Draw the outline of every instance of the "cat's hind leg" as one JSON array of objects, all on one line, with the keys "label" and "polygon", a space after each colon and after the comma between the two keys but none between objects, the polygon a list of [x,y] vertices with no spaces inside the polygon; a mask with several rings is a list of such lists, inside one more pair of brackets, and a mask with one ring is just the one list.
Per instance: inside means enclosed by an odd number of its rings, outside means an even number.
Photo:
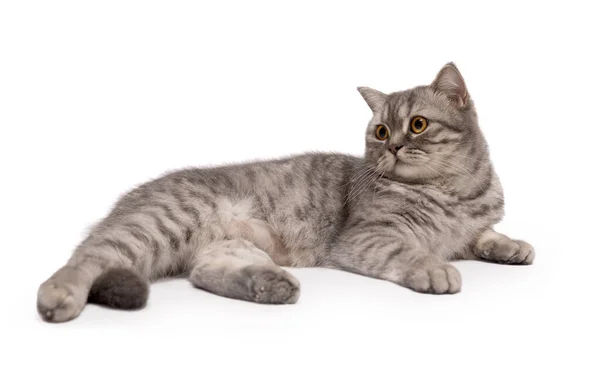
[{"label": "cat's hind leg", "polygon": [[208,292],[225,297],[266,304],[295,304],[300,296],[300,284],[296,278],[280,267],[276,265],[266,253],[254,246],[251,242],[241,239],[234,239],[212,243],[197,254],[194,267],[190,276],[190,280],[193,285]]},{"label": "cat's hind leg", "polygon": [[50,322],[64,322],[76,318],[84,308],[87,303],[93,303],[121,309],[134,309],[142,307],[148,298],[149,284],[148,269],[146,273],[134,264],[147,255],[149,248],[135,238],[120,231],[115,230],[111,233],[91,235],[81,244],[77,248],[66,264],[55,272],[39,286],[37,296],[37,310],[44,320]]},{"label": "cat's hind leg", "polygon": [[67,264],[59,269],[40,285],[38,290],[37,309],[42,318],[49,322],[63,322],[73,319],[79,315],[87,303],[93,303],[121,309],[136,309],[144,306],[148,298],[149,284],[147,280],[130,268],[120,262],[110,254],[104,257],[97,256],[77,255],[70,260]]}]

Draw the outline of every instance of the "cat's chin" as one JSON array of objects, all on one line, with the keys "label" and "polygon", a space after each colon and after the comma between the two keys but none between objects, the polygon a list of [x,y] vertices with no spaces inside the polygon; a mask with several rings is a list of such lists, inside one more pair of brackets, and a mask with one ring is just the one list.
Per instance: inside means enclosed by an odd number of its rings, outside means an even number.
[{"label": "cat's chin", "polygon": [[395,180],[402,181],[417,181],[429,178],[425,172],[422,166],[414,165],[409,164],[398,161],[395,165],[393,169],[393,175]]}]

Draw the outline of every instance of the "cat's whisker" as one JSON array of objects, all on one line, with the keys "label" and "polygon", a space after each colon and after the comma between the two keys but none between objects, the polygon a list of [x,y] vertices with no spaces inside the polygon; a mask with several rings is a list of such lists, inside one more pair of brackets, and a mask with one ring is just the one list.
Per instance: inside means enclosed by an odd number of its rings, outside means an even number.
[{"label": "cat's whisker", "polygon": [[358,201],[358,197],[362,195],[369,187],[372,183],[376,176],[376,173],[377,169],[376,169],[369,175],[367,179],[363,180],[363,182],[355,188],[352,195],[351,196],[349,193],[348,202],[352,202],[353,200]]},{"label": "cat's whisker", "polygon": [[373,178],[374,172],[374,170],[372,170],[357,182],[352,185],[345,201],[346,204],[350,203],[369,183],[369,181]]},{"label": "cat's whisker", "polygon": [[430,165],[434,165],[443,168],[449,168],[454,169],[453,174],[458,176],[467,177],[474,179],[475,179],[473,175],[466,169],[464,167],[452,164],[450,162],[446,161],[433,160],[429,162]]},{"label": "cat's whisker", "polygon": [[[375,185],[382,179],[386,171],[383,168],[383,170],[377,179],[377,182],[376,180]],[[378,196],[379,198],[380,191],[382,190],[377,190],[373,197],[373,203]]]},{"label": "cat's whisker", "polygon": [[447,174],[442,173],[441,171],[436,169],[431,166],[427,165],[423,165],[426,167],[430,170],[439,175],[444,181],[444,183],[449,185],[456,191],[458,191],[457,187],[452,183],[448,181],[450,181],[450,180],[447,175]]},{"label": "cat's whisker", "polygon": [[[371,188],[374,185],[376,185],[376,182],[382,177],[385,172],[386,168],[384,166],[380,165],[379,164],[378,168],[375,173],[374,177],[371,182],[368,186],[366,190],[364,191],[362,195],[364,196]],[[381,175],[378,174],[378,171],[381,166]],[[360,199],[357,201],[360,202]]]},{"label": "cat's whisker", "polygon": [[463,172],[472,176],[472,174],[467,167],[461,165],[456,162],[449,160],[433,160],[433,159],[429,162],[433,163],[444,164],[443,167],[448,167],[459,170],[461,172]]},{"label": "cat's whisker", "polygon": [[483,159],[480,156],[476,157],[471,156],[452,152],[453,153],[446,153],[434,152],[432,153],[428,153],[429,156],[442,157],[447,157],[449,156],[454,157],[458,157],[475,161],[479,161]]},{"label": "cat's whisker", "polygon": [[370,179],[365,182],[357,193],[351,197],[350,196],[349,202],[353,199],[358,203],[362,198],[369,190],[370,188],[377,179],[377,176],[380,169],[384,171],[385,171],[385,167],[380,164],[374,170],[372,175],[370,175]]},{"label": "cat's whisker", "polygon": [[364,177],[360,181],[353,185],[352,186],[348,195],[346,199],[346,204],[350,203],[360,192],[365,189],[369,182],[372,178],[376,169],[372,170]]},{"label": "cat's whisker", "polygon": [[[470,171],[463,166],[461,166],[456,163],[448,161],[432,160],[431,162],[438,165],[440,167],[447,167],[452,169],[457,170],[456,175],[468,178],[472,180],[475,184],[477,188],[480,192],[483,187],[483,183],[476,178]],[[458,189],[453,185],[456,190]]]},{"label": "cat's whisker", "polygon": [[372,172],[376,170],[371,166],[367,166],[367,167],[357,173],[356,177],[353,178],[349,181],[343,186],[354,185],[358,185],[372,173]]},{"label": "cat's whisker", "polygon": [[351,178],[348,182],[347,182],[342,186],[346,186],[356,182],[358,180],[359,180],[371,171],[374,170],[373,167],[366,165],[368,166],[366,166],[358,171],[355,176]]}]

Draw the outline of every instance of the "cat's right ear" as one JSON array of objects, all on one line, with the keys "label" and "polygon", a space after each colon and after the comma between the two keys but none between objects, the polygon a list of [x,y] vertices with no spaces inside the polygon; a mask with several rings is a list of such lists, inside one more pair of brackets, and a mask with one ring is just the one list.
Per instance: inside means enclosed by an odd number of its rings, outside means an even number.
[{"label": "cat's right ear", "polygon": [[367,87],[358,87],[357,89],[374,114],[381,110],[387,98],[387,95],[377,90]]},{"label": "cat's right ear", "polygon": [[460,108],[464,107],[467,103],[469,98],[469,94],[464,80],[456,65],[452,62],[448,63],[440,70],[432,84],[434,91],[444,95],[451,100],[454,104]]}]

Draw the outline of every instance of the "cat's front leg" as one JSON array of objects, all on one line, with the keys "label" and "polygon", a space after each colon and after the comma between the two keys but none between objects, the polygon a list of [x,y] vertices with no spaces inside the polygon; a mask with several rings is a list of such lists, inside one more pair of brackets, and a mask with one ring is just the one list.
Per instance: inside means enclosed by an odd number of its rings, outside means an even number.
[{"label": "cat's front leg", "polygon": [[524,241],[512,239],[503,234],[497,232],[492,229],[488,229],[482,234],[472,247],[472,251],[473,255],[482,260],[505,264],[514,264],[529,265],[533,263],[535,256],[535,250],[531,245]]},{"label": "cat's front leg", "polygon": [[454,294],[460,292],[462,284],[460,272],[453,266],[443,261],[437,257],[421,249],[412,249],[387,264],[381,274],[381,278],[391,281],[420,293],[441,294]]},{"label": "cat's front leg", "polygon": [[331,260],[328,266],[343,270],[357,273],[379,279],[390,281],[419,293],[442,294],[452,294],[460,292],[462,283],[461,275],[457,269],[419,246],[403,243],[401,239],[392,239],[388,237],[370,237],[363,242],[358,236],[344,244],[336,245],[332,252]]}]

